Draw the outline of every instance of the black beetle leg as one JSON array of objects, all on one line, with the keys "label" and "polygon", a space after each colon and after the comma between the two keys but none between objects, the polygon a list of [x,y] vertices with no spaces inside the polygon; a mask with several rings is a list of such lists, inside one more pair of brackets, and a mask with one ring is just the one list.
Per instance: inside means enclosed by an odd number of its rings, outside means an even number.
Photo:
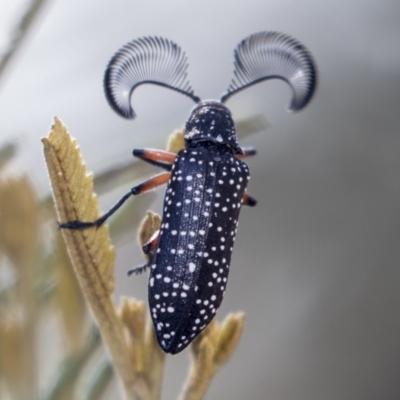
[{"label": "black beetle leg", "polygon": [[149,266],[149,264],[147,263],[142,265],[141,265],[131,269],[127,271],[128,276],[131,276],[133,274],[138,275],[144,272]]},{"label": "black beetle leg", "polygon": [[151,237],[142,247],[143,252],[149,257],[149,261],[145,264],[139,266],[129,270],[127,271],[128,276],[135,274],[137,275],[143,272],[150,266],[152,257],[153,257],[156,248],[158,243],[158,239],[159,231],[158,229]]},{"label": "black beetle leg", "polygon": [[59,228],[65,229],[80,230],[86,229],[92,227],[98,227],[100,226],[125,203],[127,199],[131,196],[145,193],[167,182],[169,178],[170,174],[169,172],[163,172],[163,173],[156,175],[149,179],[134,187],[119,200],[114,206],[98,219],[94,221],[90,222],[86,222],[77,220],[65,222],[59,224]]},{"label": "black beetle leg", "polygon": [[159,230],[155,231],[148,241],[142,246],[142,249],[145,255],[149,257],[151,259],[153,256],[158,243],[159,234]]}]

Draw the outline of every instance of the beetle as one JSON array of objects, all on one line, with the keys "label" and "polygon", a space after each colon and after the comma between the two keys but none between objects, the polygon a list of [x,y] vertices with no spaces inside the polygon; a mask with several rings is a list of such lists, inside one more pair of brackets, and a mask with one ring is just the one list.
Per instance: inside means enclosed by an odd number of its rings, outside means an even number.
[{"label": "beetle", "polygon": [[286,34],[270,31],[265,31],[248,36],[239,43],[234,52],[234,76],[227,90],[219,100],[202,101],[196,96],[187,79],[187,56],[175,42],[159,37],[145,37],[128,42],[114,55],[107,67],[104,80],[105,94],[111,108],[124,118],[132,119],[136,116],[131,104],[131,96],[136,87],[145,83],[160,85],[184,94],[197,103],[191,112],[185,126],[185,148],[176,155],[165,151],[149,149],[134,149],[133,155],[165,170],[134,187],[113,207],[97,220],[92,222],[72,221],[60,224],[60,228],[83,229],[100,225],[122,205],[130,196],[142,194],[167,182],[160,228],[142,248],[149,257],[149,262],[128,272],[132,274],[150,269],[148,298],[151,315],[159,344],[165,352],[175,354],[183,351],[213,318],[222,301],[226,287],[241,205],[255,206],[256,202],[246,191],[250,175],[244,157],[255,154],[255,150],[241,148],[236,137],[235,125],[230,112],[224,103],[233,95],[248,87],[265,80],[276,78],[286,81],[291,87],[293,96],[288,107],[289,111],[298,111],[305,107],[312,97],[317,83],[316,66],[310,53],[301,43]]}]

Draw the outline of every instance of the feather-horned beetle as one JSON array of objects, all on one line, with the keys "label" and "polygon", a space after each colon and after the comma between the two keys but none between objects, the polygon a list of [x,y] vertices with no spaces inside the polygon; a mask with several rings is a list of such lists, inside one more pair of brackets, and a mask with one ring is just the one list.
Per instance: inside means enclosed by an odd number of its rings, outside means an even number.
[{"label": "feather-horned beetle", "polygon": [[106,70],[104,82],[106,98],[113,109],[124,118],[134,118],[135,114],[130,103],[131,94],[138,85],[148,83],[164,86],[182,93],[198,103],[191,112],[185,127],[185,148],[176,155],[165,151],[145,149],[134,149],[133,154],[147,162],[167,170],[132,188],[119,202],[95,222],[72,221],[59,225],[63,228],[78,229],[99,226],[123,204],[130,196],[144,193],[162,184],[167,183],[161,227],[142,249],[149,255],[149,263],[134,269],[129,273],[138,273],[150,267],[149,288],[149,306],[159,344],[165,352],[175,354],[183,350],[211,321],[222,301],[227,282],[230,262],[241,205],[255,206],[256,201],[246,193],[249,171],[242,158],[255,153],[254,149],[242,149],[237,142],[234,123],[230,111],[223,103],[234,94],[256,83],[273,78],[283,79],[291,86],[293,94],[288,110],[299,111],[311,100],[316,87],[316,69],[313,59],[305,47],[295,39],[279,32],[259,32],[241,41],[234,52],[234,76],[228,89],[219,101],[201,101],[194,93],[186,77],[187,61],[185,53],[174,42],[158,37],[147,37],[131,41],[120,49],[111,60]]}]

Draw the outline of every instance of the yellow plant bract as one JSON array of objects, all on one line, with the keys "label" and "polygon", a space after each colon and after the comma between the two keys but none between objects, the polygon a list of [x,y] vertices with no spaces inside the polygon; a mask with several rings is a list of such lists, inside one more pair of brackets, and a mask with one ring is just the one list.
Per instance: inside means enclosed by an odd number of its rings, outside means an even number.
[{"label": "yellow plant bract", "polygon": [[[113,271],[115,254],[108,235],[108,229],[103,227],[84,230],[61,230],[77,277],[87,302],[99,326],[104,341],[108,348],[115,367],[123,383],[126,399],[145,399],[149,398],[147,386],[144,381],[135,371],[122,323],[111,297],[114,287]],[[93,192],[92,177],[87,174],[78,147],[61,122],[56,118],[47,138],[43,138],[44,153],[51,183],[59,221],[81,220],[86,221],[92,221],[100,217],[96,198]]]}]

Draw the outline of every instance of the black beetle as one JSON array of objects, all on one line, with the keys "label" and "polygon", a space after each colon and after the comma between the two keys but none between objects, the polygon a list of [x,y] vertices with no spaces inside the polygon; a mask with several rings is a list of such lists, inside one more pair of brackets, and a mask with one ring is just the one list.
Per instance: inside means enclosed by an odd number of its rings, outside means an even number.
[{"label": "black beetle", "polygon": [[130,41],[116,53],[107,67],[104,80],[106,98],[113,109],[124,118],[134,118],[135,114],[130,103],[132,91],[142,83],[152,83],[178,91],[198,103],[191,112],[185,127],[185,148],[176,155],[165,151],[145,149],[134,149],[133,155],[167,170],[134,187],[116,205],[95,222],[70,221],[59,226],[63,228],[82,229],[100,225],[132,195],[144,193],[168,182],[164,201],[162,221],[160,229],[143,248],[150,260],[147,264],[129,271],[138,273],[150,266],[149,291],[149,306],[159,344],[165,352],[175,354],[183,350],[211,321],[222,301],[226,286],[239,215],[242,204],[254,206],[257,202],[246,193],[250,170],[241,158],[255,154],[254,149],[242,149],[237,142],[235,127],[230,111],[223,103],[234,94],[254,84],[268,79],[277,78],[285,80],[292,88],[293,96],[288,108],[292,112],[302,109],[311,99],[316,87],[317,76],[314,62],[310,54],[302,44],[287,35],[276,32],[260,32],[243,39],[234,51],[234,77],[226,92],[219,101],[201,101],[194,93],[186,77],[187,63],[186,55],[176,43],[159,37],[146,37]]}]

